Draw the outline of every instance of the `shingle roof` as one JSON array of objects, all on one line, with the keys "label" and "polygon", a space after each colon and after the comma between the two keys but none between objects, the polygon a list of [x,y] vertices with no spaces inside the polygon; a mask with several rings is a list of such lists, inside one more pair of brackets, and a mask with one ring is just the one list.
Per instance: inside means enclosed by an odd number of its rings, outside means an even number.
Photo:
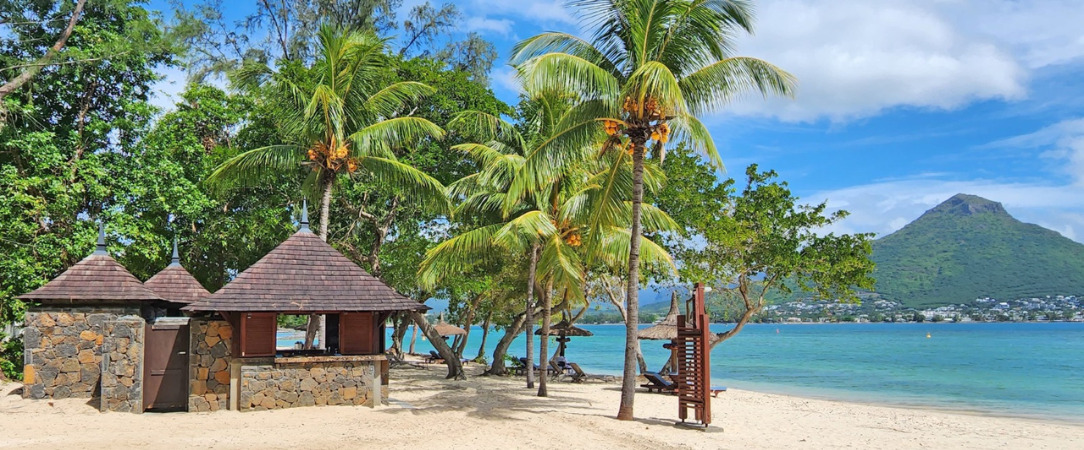
[{"label": "shingle roof", "polygon": [[66,300],[90,302],[115,301],[148,301],[163,300],[160,296],[149,290],[134,276],[107,254],[104,239],[104,230],[100,229],[98,245],[94,253],[69,268],[57,277],[38,289],[18,297],[23,300]]},{"label": "shingle roof", "polygon": [[271,312],[306,313],[340,311],[395,311],[428,309],[422,304],[403,296],[358,266],[308,230],[304,219],[302,229],[296,233],[215,293],[184,308],[191,311]]},{"label": "shingle roof", "polygon": [[171,264],[145,282],[144,286],[167,300],[175,303],[190,304],[211,294],[186,270],[180,265],[176,242],[175,240]]}]

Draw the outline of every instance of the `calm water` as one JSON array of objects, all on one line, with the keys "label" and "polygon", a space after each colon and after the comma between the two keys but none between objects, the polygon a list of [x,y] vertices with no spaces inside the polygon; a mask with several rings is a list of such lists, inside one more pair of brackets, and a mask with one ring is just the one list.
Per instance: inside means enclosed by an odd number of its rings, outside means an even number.
[{"label": "calm water", "polygon": [[[870,324],[748,325],[738,336],[717,346],[712,353],[712,383],[743,389],[853,401],[961,409],[1000,414],[1051,417],[1084,422],[1084,323],[968,323],[960,324]],[[621,374],[624,331],[621,325],[585,325],[595,336],[571,339],[566,355],[592,373]],[[669,354],[660,341],[643,341],[642,347],[649,367],[654,370],[663,364]],[[472,330],[465,356],[475,356],[482,333],[477,326]],[[525,353],[523,336],[518,337],[509,352],[521,356]],[[419,336],[415,351],[426,354],[432,347]],[[491,334],[487,350],[487,360],[499,336],[499,332]],[[293,342],[284,338],[279,345],[288,345]]]}]

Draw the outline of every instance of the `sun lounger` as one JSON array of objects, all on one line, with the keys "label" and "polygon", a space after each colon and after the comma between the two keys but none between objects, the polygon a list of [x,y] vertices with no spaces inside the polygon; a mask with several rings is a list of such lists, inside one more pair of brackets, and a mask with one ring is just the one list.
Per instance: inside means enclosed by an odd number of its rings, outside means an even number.
[{"label": "sun lounger", "polygon": [[666,392],[670,393],[675,391],[676,385],[672,382],[663,378],[660,374],[653,372],[644,372],[643,374],[649,382],[648,384],[642,384],[640,387],[647,388],[649,392],[657,391],[661,393]]},{"label": "sun lounger", "polygon": [[433,363],[438,361],[443,362],[443,358],[434,350],[430,350],[429,354],[430,355],[426,356],[425,362],[428,363]]},{"label": "sun lounger", "polygon": [[596,379],[602,381],[615,381],[616,377],[609,375],[595,375],[587,374],[578,364],[573,362],[568,364],[572,372],[572,382],[582,382],[588,379]]},{"label": "sun lounger", "polygon": [[713,397],[717,397],[720,392],[726,392],[727,388],[724,386],[710,386],[710,391]]}]

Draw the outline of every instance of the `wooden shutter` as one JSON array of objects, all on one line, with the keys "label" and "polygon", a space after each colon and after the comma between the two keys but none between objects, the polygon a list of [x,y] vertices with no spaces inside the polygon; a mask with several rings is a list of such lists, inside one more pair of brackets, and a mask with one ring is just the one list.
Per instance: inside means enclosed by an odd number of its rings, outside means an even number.
[{"label": "wooden shutter", "polygon": [[274,356],[276,352],[276,338],[277,326],[275,313],[241,313],[240,357]]},{"label": "wooden shutter", "polygon": [[341,313],[339,327],[340,333],[340,348],[342,354],[363,355],[379,353],[377,349],[378,343],[376,339],[374,313]]}]

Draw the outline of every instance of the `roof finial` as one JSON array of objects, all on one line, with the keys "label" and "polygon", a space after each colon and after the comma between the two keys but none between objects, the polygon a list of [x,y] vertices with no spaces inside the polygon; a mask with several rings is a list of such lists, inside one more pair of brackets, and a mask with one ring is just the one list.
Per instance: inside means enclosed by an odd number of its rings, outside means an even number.
[{"label": "roof finial", "polygon": [[309,228],[309,222],[307,208],[307,197],[303,198],[303,202],[301,219],[300,224],[300,231],[311,231]]},{"label": "roof finial", "polygon": [[96,248],[94,254],[101,255],[108,255],[105,239],[104,220],[99,222],[99,230]]},{"label": "roof finial", "polygon": [[179,260],[178,245],[178,240],[175,235],[173,242],[173,250],[171,262],[170,266],[179,266],[180,264]]}]

